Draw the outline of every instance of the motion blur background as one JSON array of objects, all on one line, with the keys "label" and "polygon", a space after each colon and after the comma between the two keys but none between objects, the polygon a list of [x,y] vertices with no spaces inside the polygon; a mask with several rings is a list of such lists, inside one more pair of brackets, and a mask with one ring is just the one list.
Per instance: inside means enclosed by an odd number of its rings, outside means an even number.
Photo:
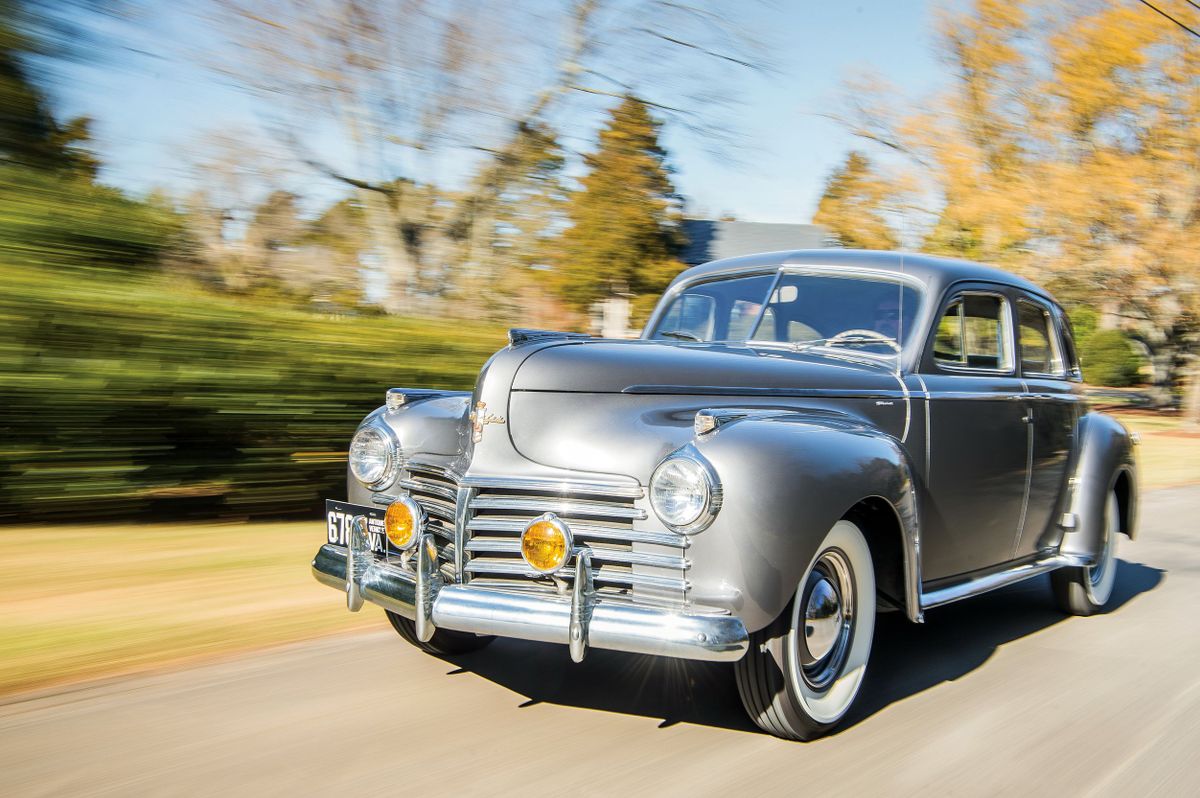
[{"label": "motion blur background", "polygon": [[[358,421],[394,385],[467,388],[509,326],[590,329],[615,299],[634,331],[695,246],[696,221],[819,225],[825,246],[915,249],[994,263],[1048,286],[1071,310],[1087,381],[1145,435],[1144,469],[1150,487],[1200,481],[1200,9],[1183,0],[976,0],[972,2],[746,3],[603,0],[311,0],[0,0],[0,520],[1,692],[346,628],[349,622],[307,574],[323,498],[342,495],[346,446]],[[64,557],[79,565],[71,605],[50,602],[37,565]]]}]

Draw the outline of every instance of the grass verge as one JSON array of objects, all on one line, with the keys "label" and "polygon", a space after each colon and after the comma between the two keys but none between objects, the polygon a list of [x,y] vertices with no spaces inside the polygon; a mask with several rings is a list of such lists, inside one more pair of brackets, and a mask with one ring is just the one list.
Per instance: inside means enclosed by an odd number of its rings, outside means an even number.
[{"label": "grass verge", "polygon": [[0,527],[0,650],[0,695],[86,678],[143,670],[167,663],[300,640],[368,627],[381,628],[381,611],[372,607],[352,616],[336,592],[315,582],[307,565],[322,540],[320,521],[231,524]]}]

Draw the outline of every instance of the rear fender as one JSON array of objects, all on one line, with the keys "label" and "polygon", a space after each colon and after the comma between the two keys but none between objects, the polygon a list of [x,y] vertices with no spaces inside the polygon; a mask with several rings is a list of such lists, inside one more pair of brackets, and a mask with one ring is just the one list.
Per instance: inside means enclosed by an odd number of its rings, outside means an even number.
[{"label": "rear fender", "polygon": [[1059,548],[1060,553],[1087,562],[1094,561],[1102,549],[1107,497],[1124,476],[1126,489],[1121,497],[1121,531],[1133,539],[1136,527],[1137,491],[1136,468],[1133,453],[1134,439],[1124,426],[1110,416],[1094,411],[1081,417],[1076,433],[1078,447],[1068,486],[1070,492],[1069,505],[1061,521],[1066,530]]},{"label": "rear fender", "polygon": [[722,483],[722,506],[711,527],[693,537],[691,548],[690,597],[695,603],[729,607],[752,631],[765,627],[784,610],[827,532],[861,500],[879,496],[894,509],[902,536],[904,605],[910,619],[920,621],[920,531],[912,471],[906,453],[896,439],[852,418],[838,414],[782,411],[746,414],[697,437],[693,446],[712,464]]}]

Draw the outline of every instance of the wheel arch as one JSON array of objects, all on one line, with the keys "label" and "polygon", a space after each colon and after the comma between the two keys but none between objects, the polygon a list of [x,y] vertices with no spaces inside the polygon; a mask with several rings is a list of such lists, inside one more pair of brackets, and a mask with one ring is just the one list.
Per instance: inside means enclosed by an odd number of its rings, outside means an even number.
[{"label": "wheel arch", "polygon": [[722,481],[722,508],[710,529],[692,537],[690,582],[693,601],[728,607],[753,631],[767,626],[784,610],[826,533],[838,521],[852,514],[868,527],[864,533],[892,569],[883,575],[889,601],[902,607],[911,620],[920,621],[920,529],[913,472],[902,445],[887,433],[857,421],[795,412],[737,421],[696,439],[696,450],[710,461]]},{"label": "wheel arch", "polygon": [[915,542],[906,531],[904,522],[899,512],[889,499],[877,494],[858,500],[842,517],[857,525],[866,539],[871,552],[877,593],[882,602],[905,612],[911,620],[920,621],[919,590],[920,584],[918,553]]}]

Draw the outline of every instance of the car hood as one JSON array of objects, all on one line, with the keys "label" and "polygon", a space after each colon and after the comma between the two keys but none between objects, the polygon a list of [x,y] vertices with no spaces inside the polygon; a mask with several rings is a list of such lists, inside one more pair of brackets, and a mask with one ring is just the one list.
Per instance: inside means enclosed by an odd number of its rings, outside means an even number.
[{"label": "car hood", "polygon": [[523,361],[512,382],[513,391],[592,393],[764,395],[802,396],[814,391],[857,393],[897,388],[897,380],[891,363],[829,350],[790,351],[786,349],[710,343],[599,340],[566,342],[541,349]]}]

